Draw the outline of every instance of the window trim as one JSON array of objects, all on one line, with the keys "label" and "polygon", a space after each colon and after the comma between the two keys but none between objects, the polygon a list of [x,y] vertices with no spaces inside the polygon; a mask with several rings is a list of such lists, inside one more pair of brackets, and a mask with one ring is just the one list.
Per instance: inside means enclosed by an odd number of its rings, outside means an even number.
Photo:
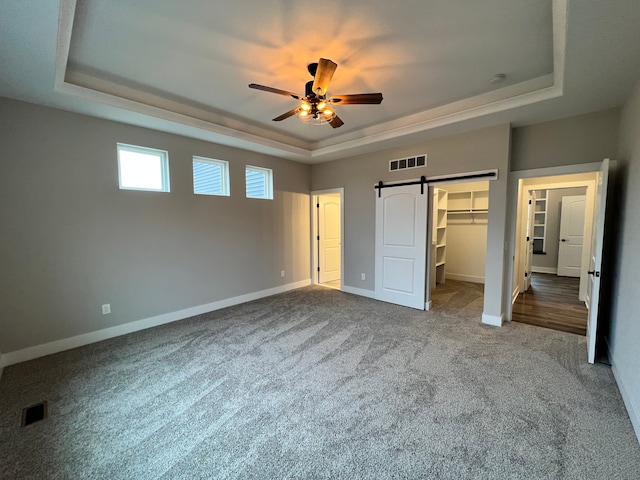
[{"label": "window trim", "polygon": [[[273,170],[268,168],[248,165],[245,165],[245,194],[246,198],[253,199],[258,199],[273,200]],[[247,173],[250,171],[259,172],[265,174],[265,196],[249,196],[246,187]]]},{"label": "window trim", "polygon": [[[192,158],[192,170],[193,192],[194,195],[221,196],[230,196],[229,162],[228,161],[193,155]],[[195,192],[195,182],[193,165],[197,162],[220,166],[221,168],[221,178],[222,193],[211,193]]]},{"label": "window trim", "polygon": [[[124,190],[150,191],[159,192],[170,192],[169,160],[168,159],[168,151],[153,148],[127,144],[117,142],[118,177],[119,189]],[[160,189],[122,186],[121,163],[121,150],[150,155],[156,155],[160,157],[161,175],[161,179],[162,185]]]}]

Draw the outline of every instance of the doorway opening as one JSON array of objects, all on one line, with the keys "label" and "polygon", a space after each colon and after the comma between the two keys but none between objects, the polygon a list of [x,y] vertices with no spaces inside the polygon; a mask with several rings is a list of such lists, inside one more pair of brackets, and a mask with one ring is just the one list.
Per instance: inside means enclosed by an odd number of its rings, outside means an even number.
[{"label": "doorway opening", "polygon": [[512,320],[519,322],[572,333],[584,336],[587,332],[588,310],[585,304],[588,285],[588,271],[595,212],[595,191],[597,176],[596,172],[520,179],[516,226],[516,252],[514,266],[514,289],[512,295]]},{"label": "doorway opening", "polygon": [[344,193],[343,188],[312,192],[311,196],[312,204],[312,273],[313,283],[342,291],[344,283],[343,267],[344,263],[343,246],[344,230],[343,226],[344,210],[343,199]]},{"label": "doorway opening", "polygon": [[486,263],[487,237],[489,202],[489,181],[442,184],[432,188],[432,201],[430,229],[429,278],[428,288],[430,292],[430,308],[453,302],[457,303],[460,308],[467,308],[471,304],[483,304]]},{"label": "doorway opening", "polygon": [[[431,248],[434,224],[438,229],[438,219],[447,218],[446,203],[435,207],[436,213],[434,217],[432,196],[436,193],[433,188],[437,186],[492,180],[497,180],[497,170],[486,171],[428,177],[423,176],[418,180],[385,183],[381,181],[374,185],[376,192],[375,249],[375,299],[422,310],[429,310],[431,306],[431,290],[429,286],[432,277],[430,265],[433,261],[436,270],[446,264],[446,249],[442,249],[438,259],[437,245],[441,244],[444,238],[435,231],[436,245],[432,255]],[[496,324],[502,321],[502,316],[487,315],[484,310],[484,295],[479,303],[482,307],[482,323]],[[481,210],[488,212],[489,191],[487,188],[484,199],[478,196],[478,202],[485,201],[486,207],[473,206],[467,208],[467,213],[473,216]],[[468,205],[475,205],[475,195],[469,190]],[[499,291],[486,290],[493,294],[500,295]],[[490,252],[494,253],[495,247],[492,243]]]},{"label": "doorway opening", "polygon": [[[607,297],[610,279],[607,262],[603,262],[605,235],[605,222],[607,214],[607,203],[610,162],[608,158],[598,163],[570,165],[512,172],[509,174],[510,191],[508,195],[509,213],[511,219],[510,233],[513,256],[513,269],[510,269],[510,281],[502,286],[511,290],[511,301],[506,301],[505,310],[507,320],[512,320],[513,305],[519,294],[525,291],[525,273],[530,272],[532,262],[529,257],[527,243],[533,238],[527,238],[526,211],[529,206],[525,196],[525,192],[555,180],[570,183],[562,186],[587,186],[586,201],[584,243],[580,270],[579,299],[584,302],[588,311],[586,335],[587,361],[593,364],[596,359],[596,352],[601,299],[605,303],[611,299]],[[536,185],[536,187],[524,188],[525,185]],[[606,276],[603,284],[603,270]],[[553,183],[555,187],[559,188],[558,183]],[[606,288],[601,292],[602,284]]]}]

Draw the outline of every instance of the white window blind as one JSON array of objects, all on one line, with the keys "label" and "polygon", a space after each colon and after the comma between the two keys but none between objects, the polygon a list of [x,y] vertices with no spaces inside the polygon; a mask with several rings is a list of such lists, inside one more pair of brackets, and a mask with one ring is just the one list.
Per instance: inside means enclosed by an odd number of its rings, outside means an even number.
[{"label": "white window blind", "polygon": [[272,184],[273,180],[272,175],[272,170],[260,167],[246,166],[246,197],[250,198],[273,199],[273,189]]},{"label": "white window blind", "polygon": [[193,182],[195,194],[229,196],[229,186],[228,163],[229,162],[193,156]]}]

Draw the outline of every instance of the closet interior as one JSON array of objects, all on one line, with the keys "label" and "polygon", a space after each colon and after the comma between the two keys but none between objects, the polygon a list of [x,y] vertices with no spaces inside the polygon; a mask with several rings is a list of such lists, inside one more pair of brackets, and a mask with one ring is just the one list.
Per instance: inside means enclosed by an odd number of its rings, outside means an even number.
[{"label": "closet interior", "polygon": [[430,286],[432,290],[449,280],[479,283],[484,283],[487,236],[489,185],[488,181],[476,182],[445,184],[433,188],[432,215],[432,232]]}]

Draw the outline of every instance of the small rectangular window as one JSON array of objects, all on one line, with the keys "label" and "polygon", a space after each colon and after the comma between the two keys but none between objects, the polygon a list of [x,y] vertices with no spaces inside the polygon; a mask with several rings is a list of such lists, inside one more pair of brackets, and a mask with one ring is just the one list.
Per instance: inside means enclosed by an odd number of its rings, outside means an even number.
[{"label": "small rectangular window", "polygon": [[250,198],[273,199],[273,174],[271,169],[262,168],[260,167],[246,166],[246,197]]},{"label": "small rectangular window", "polygon": [[230,196],[229,183],[228,162],[201,157],[193,156],[193,185],[195,194],[207,195]]},{"label": "small rectangular window", "polygon": [[120,189],[128,189],[169,192],[169,181],[168,152],[150,148],[128,145],[118,143],[117,148],[118,162],[119,184]]}]

